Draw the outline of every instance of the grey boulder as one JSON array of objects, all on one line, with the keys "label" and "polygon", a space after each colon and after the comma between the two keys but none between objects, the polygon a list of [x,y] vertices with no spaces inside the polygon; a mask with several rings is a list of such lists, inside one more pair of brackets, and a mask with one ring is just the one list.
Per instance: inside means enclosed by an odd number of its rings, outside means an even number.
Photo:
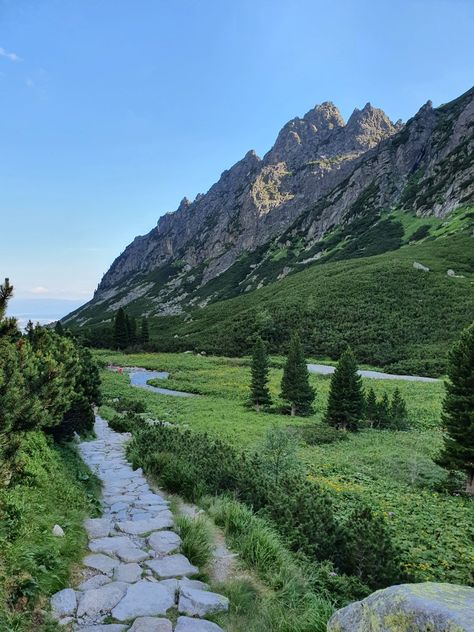
[{"label": "grey boulder", "polygon": [[353,603],[336,612],[329,621],[327,628],[328,632],[411,632],[474,632],[474,589],[464,586],[426,582],[427,583],[397,585],[378,591],[361,601]]},{"label": "grey boulder", "polygon": [[172,632],[172,626],[171,622],[167,619],[162,618],[146,617],[141,617],[136,619],[131,627],[128,632]]}]

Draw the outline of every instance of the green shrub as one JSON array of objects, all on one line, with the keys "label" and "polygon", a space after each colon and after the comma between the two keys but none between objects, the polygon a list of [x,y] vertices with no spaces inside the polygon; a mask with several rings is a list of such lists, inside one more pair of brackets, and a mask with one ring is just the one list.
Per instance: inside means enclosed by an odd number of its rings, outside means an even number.
[{"label": "green shrub", "polygon": [[306,444],[311,446],[329,444],[348,439],[347,433],[346,433],[326,424],[313,424],[300,427],[297,429],[301,437]]}]

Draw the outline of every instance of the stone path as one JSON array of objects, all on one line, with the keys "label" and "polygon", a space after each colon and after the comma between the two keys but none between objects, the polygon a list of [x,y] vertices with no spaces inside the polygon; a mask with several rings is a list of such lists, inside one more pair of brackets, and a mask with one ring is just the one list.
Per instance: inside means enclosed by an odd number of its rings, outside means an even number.
[{"label": "stone path", "polygon": [[62,590],[51,597],[51,607],[54,618],[78,632],[195,632],[223,632],[219,626],[204,619],[207,615],[228,610],[228,599],[211,591],[205,583],[191,579],[200,571],[179,551],[181,540],[173,528],[173,517],[166,500],[150,489],[140,469],[134,472],[124,457],[124,443],[130,435],[113,432],[102,418],[96,417],[95,430],[97,439],[79,444],[81,457],[103,482],[103,517],[86,520],[85,525],[89,539],[89,552],[83,560],[82,579],[76,587]]}]

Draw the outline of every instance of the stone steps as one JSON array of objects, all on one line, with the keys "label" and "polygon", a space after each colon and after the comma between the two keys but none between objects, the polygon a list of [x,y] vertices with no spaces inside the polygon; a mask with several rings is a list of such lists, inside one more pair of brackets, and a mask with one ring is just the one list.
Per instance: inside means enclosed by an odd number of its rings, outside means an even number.
[{"label": "stone steps", "polygon": [[[152,492],[141,470],[133,471],[124,456],[124,443],[130,435],[113,432],[102,418],[96,417],[95,430],[97,439],[79,444],[81,457],[103,482],[102,517],[84,521],[88,536],[90,553],[83,560],[82,579],[75,588],[66,588],[51,597],[51,607],[54,618],[78,632],[173,632],[173,625],[167,614],[173,613],[172,619],[177,621],[174,628],[175,632],[223,632],[219,626],[204,619],[208,615],[228,610],[228,599],[210,591],[208,586],[202,582],[190,579],[200,571],[178,550],[181,542],[178,534],[173,531],[173,517],[164,498]],[[112,619],[118,623],[105,623]]]}]

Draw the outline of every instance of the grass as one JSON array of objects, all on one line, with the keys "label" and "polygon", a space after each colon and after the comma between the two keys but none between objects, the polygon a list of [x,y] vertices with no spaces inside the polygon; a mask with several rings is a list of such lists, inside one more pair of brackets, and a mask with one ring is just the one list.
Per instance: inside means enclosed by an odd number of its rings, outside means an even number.
[{"label": "grass", "polygon": [[[302,442],[299,448],[299,457],[306,467],[308,474],[330,491],[342,520],[360,496],[377,511],[386,515],[390,532],[400,549],[403,566],[415,581],[448,581],[460,583],[474,583],[470,569],[474,568],[474,502],[444,492],[445,472],[433,462],[443,443],[440,416],[444,387],[442,382],[427,383],[364,379],[364,387],[372,386],[379,396],[385,389],[389,394],[398,386],[407,402],[412,428],[409,432],[365,431],[349,436],[348,440],[330,444],[310,446]],[[163,386],[202,393],[198,398],[177,398],[132,388],[126,375],[103,372],[103,391],[107,401],[121,395],[144,403],[150,416],[218,436],[239,448],[252,449],[262,442],[269,428],[320,423],[325,406],[329,384],[328,377],[311,375],[310,379],[317,391],[317,412],[310,418],[293,420],[286,415],[257,413],[245,406],[249,379],[248,360],[195,356],[188,354],[150,354],[128,355],[102,351],[96,354],[103,361],[170,371],[170,379]],[[281,358],[274,358],[274,366],[270,373],[272,394],[277,396],[281,374]],[[102,407],[101,412],[107,417],[114,413],[111,408]]]},{"label": "grass", "polygon": [[[55,446],[40,432],[31,432],[22,437],[16,465],[10,485],[0,491],[0,629],[12,632],[26,632],[34,628],[45,632],[56,628],[54,623],[47,621],[39,609],[47,608],[47,600],[50,595],[66,586],[73,566],[80,561],[86,544],[83,519],[97,510],[98,502],[99,483],[83,463],[73,448]],[[65,532],[65,537],[54,537],[51,530],[58,523]]]},{"label": "grass", "polygon": [[176,518],[175,523],[182,542],[180,547],[181,551],[194,565],[199,567],[201,571],[210,561],[212,557],[213,546],[212,541],[212,535],[209,524],[205,518],[200,516],[192,518],[188,516],[182,515]]}]

